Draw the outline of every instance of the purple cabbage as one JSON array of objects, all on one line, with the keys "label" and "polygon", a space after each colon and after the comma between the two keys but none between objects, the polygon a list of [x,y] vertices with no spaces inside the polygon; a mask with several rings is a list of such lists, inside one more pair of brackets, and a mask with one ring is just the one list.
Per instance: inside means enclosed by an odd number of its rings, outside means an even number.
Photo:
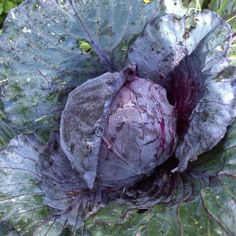
[{"label": "purple cabbage", "polygon": [[150,80],[139,78],[131,68],[129,68],[120,73],[107,73],[101,76],[86,82],[77,88],[70,94],[64,110],[62,114],[60,134],[61,146],[63,150],[71,162],[73,167],[82,175],[89,188],[93,188],[96,177],[98,185],[109,187],[122,187],[133,183],[146,175],[150,175],[155,168],[165,162],[173,153],[177,144],[175,109],[169,103],[166,96],[166,92],[164,88]]},{"label": "purple cabbage", "polygon": [[132,75],[131,81],[127,81],[117,94],[111,104],[109,114],[106,121],[101,148],[99,155],[98,176],[98,180],[100,185],[112,187],[117,186],[121,187],[132,184],[143,177],[151,174],[155,168],[169,159],[173,153],[177,142],[176,131],[176,120],[174,107],[170,105],[167,99],[165,89],[151,80],[143,79]]},{"label": "purple cabbage", "polygon": [[[149,7],[154,17],[160,1],[155,1],[155,7],[140,5],[136,1],[117,3],[107,0],[103,7],[102,2],[95,6],[88,0],[89,7],[82,1],[32,1],[28,0],[18,10],[13,11],[6,22],[2,36],[0,69],[5,72],[1,74],[2,104],[6,115],[0,122],[0,134],[7,134],[4,143],[17,133],[35,132],[31,135],[20,135],[13,139],[1,153],[0,163],[1,167],[0,177],[4,184],[0,188],[8,213],[1,211],[7,221],[13,215],[22,215],[25,225],[30,224],[37,230],[47,222],[49,226],[41,232],[46,235],[51,229],[62,232],[67,225],[72,225],[74,234],[88,217],[110,201],[129,204],[136,207],[149,207],[159,203],[174,204],[191,200],[196,194],[198,186],[210,186],[210,179],[220,173],[231,175],[229,170],[220,172],[223,168],[217,158],[224,159],[213,150],[209,168],[201,163],[207,162],[203,154],[212,149],[223,139],[229,125],[233,124],[236,114],[236,69],[230,63],[227,56],[231,38],[231,30],[228,24],[212,11],[189,12],[181,18],[171,13],[151,19]],[[51,131],[51,136],[46,145],[35,134],[45,134],[45,130]],[[92,50],[87,53],[81,49],[80,42],[87,42]],[[114,19],[109,15],[108,20],[103,20],[112,5],[115,9]],[[47,211],[47,218],[43,220],[37,209]],[[27,8],[33,20],[25,27],[29,16],[24,14]],[[29,223],[30,219],[28,212],[32,212],[33,223]],[[39,19],[41,23],[33,30]],[[33,208],[36,198],[38,205]],[[18,203],[13,206],[12,199]],[[17,224],[21,217],[16,217]],[[44,38],[39,35],[49,35]]]}]

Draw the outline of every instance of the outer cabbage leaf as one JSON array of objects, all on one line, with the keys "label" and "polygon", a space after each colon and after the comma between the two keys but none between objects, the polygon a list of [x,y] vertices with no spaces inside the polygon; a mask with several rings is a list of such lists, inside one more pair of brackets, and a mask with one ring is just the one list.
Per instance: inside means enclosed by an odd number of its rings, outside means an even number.
[{"label": "outer cabbage leaf", "polygon": [[71,23],[69,15],[64,14],[57,4],[52,1],[43,2],[35,1],[26,1],[26,2],[10,12],[5,22],[0,45],[1,50],[0,55],[0,73],[2,89],[1,90],[1,97],[3,104],[3,113],[12,122],[12,127],[19,132],[23,132],[39,128],[44,129],[52,128],[57,120],[61,110],[64,105],[64,97],[71,88],[93,75],[104,71],[104,67],[100,64],[98,56],[94,55],[90,55],[82,52],[79,46],[80,35],[75,35],[70,26]]},{"label": "outer cabbage leaf", "polygon": [[230,44],[231,30],[230,26],[221,18],[216,13],[205,10],[201,12],[191,12],[180,18],[177,17],[173,14],[168,14],[159,18],[157,18],[147,25],[142,35],[140,35],[130,49],[129,56],[130,61],[137,63],[141,77],[153,79],[161,82],[165,80],[170,71],[176,67],[184,57],[191,54],[198,46],[200,47],[199,56],[203,57],[205,65],[203,69],[207,69],[213,65],[220,70],[228,63],[225,57]]},{"label": "outer cabbage leaf", "polygon": [[217,78],[213,81],[206,79],[205,83],[206,89],[204,96],[200,99],[193,111],[190,117],[190,121],[188,130],[179,144],[176,150],[176,155],[180,162],[178,169],[181,171],[187,168],[187,162],[190,160],[195,160],[197,156],[213,148],[224,136],[227,130],[227,126],[231,124],[234,120],[236,113],[236,83],[236,68],[232,67],[229,67],[219,73]]},{"label": "outer cabbage leaf", "polygon": [[74,235],[77,230],[83,226],[84,219],[90,215],[90,211],[94,213],[99,208],[102,201],[102,194],[99,192],[89,190],[86,183],[78,172],[72,168],[71,163],[61,149],[59,138],[59,134],[56,132],[52,134],[46,147],[42,153],[39,163],[39,169],[42,176],[42,181],[40,186],[45,195],[44,198],[44,204],[51,208],[51,213],[50,217],[57,223],[63,226],[63,230],[59,229],[55,235],[57,235],[63,231],[65,227],[69,227]]},{"label": "outer cabbage leaf", "polygon": [[126,80],[126,76],[121,73],[115,72],[117,73],[106,73],[100,76],[90,80],[79,86],[69,94],[67,102],[61,118],[60,133],[60,141],[63,150],[71,162],[73,167],[81,174],[88,185],[89,188],[92,189],[97,175],[97,170],[99,153],[104,130],[105,122],[109,113],[110,104],[121,87],[122,87]]},{"label": "outer cabbage leaf", "polygon": [[[153,79],[165,86],[169,93],[171,104],[175,104],[181,129],[178,134],[181,138],[175,154],[180,161],[177,171],[182,171],[186,169],[188,161],[196,159],[201,154],[215,146],[224,136],[227,127],[233,120],[235,116],[236,98],[235,80],[236,76],[234,67],[230,67],[227,56],[232,32],[230,26],[221,18],[214,13],[209,11],[193,12],[181,18],[171,15],[167,15],[156,19],[146,27],[143,34],[139,37],[131,48],[129,55],[129,59],[137,63],[139,68],[140,74]],[[182,128],[182,123],[186,123],[187,127]]]},{"label": "outer cabbage leaf", "polygon": [[[147,5],[140,1],[100,1],[95,2],[90,0],[82,1],[27,0],[9,13],[4,25],[3,31],[0,37],[0,67],[1,97],[3,104],[1,111],[12,124],[10,125],[18,132],[33,131],[37,129],[44,130],[58,127],[58,118],[65,102],[65,98],[69,91],[88,79],[99,75],[108,70],[117,69],[117,65],[122,67],[126,59],[127,51],[127,46],[130,42],[143,28],[148,20],[158,12],[159,0]],[[93,48],[87,53],[84,46],[87,42]]]},{"label": "outer cabbage leaf", "polygon": [[[77,19],[78,23],[83,23],[83,26],[87,29],[86,32],[82,26],[82,28],[75,25],[77,32],[81,34],[94,46],[94,50],[99,54],[101,51],[103,59],[110,63],[110,66],[117,70],[117,71],[123,68],[127,53],[129,43],[133,40],[135,35],[139,34],[143,29],[147,22],[155,16],[159,11],[161,4],[161,0],[155,0],[148,4],[147,4],[142,0],[137,1],[133,0],[126,1],[124,0],[117,2],[109,0],[95,1],[88,0],[84,1],[76,1],[74,0],[70,1],[67,0],[63,1],[58,1],[65,10],[80,18]],[[120,62],[115,58],[119,55]],[[117,48],[122,51],[117,51],[116,46]],[[112,60],[108,61],[111,56]]]},{"label": "outer cabbage leaf", "polygon": [[60,147],[57,134],[53,134],[46,148],[39,139],[32,135],[21,135],[11,140],[6,149],[2,150],[0,154],[0,178],[1,182],[0,189],[0,226],[1,232],[12,233],[19,234],[27,233],[35,235],[47,235],[52,236],[59,235],[69,227],[74,234],[82,226],[83,220],[92,209],[94,212],[101,202],[101,197],[89,192],[86,184],[81,178],[77,172],[73,170],[69,161],[65,156]]},{"label": "outer cabbage leaf", "polygon": [[[191,1],[185,0],[187,1],[183,1],[183,5],[187,7],[189,10],[193,8],[202,9],[209,9],[216,12],[226,20],[231,26],[233,30],[233,32],[236,32],[236,17],[235,19],[236,11],[236,3],[235,1],[227,0],[219,0],[205,1],[201,0],[194,2],[196,1]],[[236,64],[236,48],[236,42],[234,42],[231,46],[229,50],[229,57],[232,61],[235,66]]]},{"label": "outer cabbage leaf", "polygon": [[1,168],[0,177],[1,180],[0,193],[1,229],[3,227],[4,223],[8,225],[8,231],[24,231],[26,232],[31,229],[32,225],[36,226],[40,226],[41,222],[45,222],[47,225],[46,219],[50,212],[47,206],[44,205],[42,198],[44,194],[42,190],[39,186],[39,183],[41,179],[41,175],[38,171],[37,166],[40,152],[38,151],[42,149],[42,144],[32,136],[18,136],[10,142],[5,150],[1,151],[0,168]]},{"label": "outer cabbage leaf", "polygon": [[[201,235],[234,235],[236,230],[235,225],[236,215],[235,210],[236,182],[235,173],[236,175],[235,154],[236,150],[235,146],[236,142],[236,123],[234,123],[227,134],[225,140],[210,152],[200,157],[198,161],[194,162],[190,165],[190,173],[195,176],[195,180],[190,184],[189,180],[191,177],[187,172],[185,178],[182,174],[182,184],[177,185],[177,193],[184,192],[188,198],[182,198],[182,200],[177,202],[172,202],[172,206],[168,206],[171,202],[171,197],[167,204],[160,197],[160,204],[151,208],[144,205],[140,205],[140,210],[128,207],[115,207],[112,205],[108,208],[103,208],[87,222],[86,226],[93,236],[99,233],[103,235],[137,235],[137,234],[174,236],[177,234],[185,236],[190,235],[196,236]],[[147,195],[154,194],[154,188],[147,190]],[[157,192],[156,197],[161,196],[161,191]],[[164,195],[166,186],[163,186],[162,193]]]}]

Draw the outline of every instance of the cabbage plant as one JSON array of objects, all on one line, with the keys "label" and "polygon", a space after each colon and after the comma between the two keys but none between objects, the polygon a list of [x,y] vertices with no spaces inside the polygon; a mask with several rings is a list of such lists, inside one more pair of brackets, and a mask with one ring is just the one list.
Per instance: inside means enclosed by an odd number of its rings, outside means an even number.
[{"label": "cabbage plant", "polygon": [[0,211],[1,215],[0,226],[3,235],[177,235],[234,235],[236,218],[235,189],[236,168],[235,162],[236,70],[229,60],[228,53],[232,39],[232,30],[229,24],[214,12],[209,11],[185,10],[179,1],[113,1],[27,0],[8,14],[0,39],[1,118],[0,123],[1,150],[0,155]]}]

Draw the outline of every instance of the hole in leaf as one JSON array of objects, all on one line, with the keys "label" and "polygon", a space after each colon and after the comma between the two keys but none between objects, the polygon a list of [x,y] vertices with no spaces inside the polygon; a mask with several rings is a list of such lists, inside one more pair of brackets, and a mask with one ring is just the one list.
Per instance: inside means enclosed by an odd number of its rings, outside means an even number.
[{"label": "hole in leaf", "polygon": [[149,4],[153,2],[153,0],[143,0],[144,4]]},{"label": "hole in leaf", "polygon": [[91,53],[92,51],[92,47],[90,43],[85,40],[80,40],[79,43],[79,48],[80,48],[82,52],[87,53]]},{"label": "hole in leaf", "polygon": [[137,213],[141,214],[144,213],[148,211],[148,209],[139,209],[138,208]]}]

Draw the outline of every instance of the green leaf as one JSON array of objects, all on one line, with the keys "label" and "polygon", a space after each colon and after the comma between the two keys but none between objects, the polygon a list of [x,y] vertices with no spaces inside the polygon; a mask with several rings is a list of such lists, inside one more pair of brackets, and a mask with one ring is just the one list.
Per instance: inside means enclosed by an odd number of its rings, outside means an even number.
[{"label": "green leaf", "polygon": [[236,40],[231,46],[229,51],[229,55],[230,59],[231,59],[232,65],[236,66]]},{"label": "green leaf", "polygon": [[13,2],[11,1],[6,1],[5,5],[4,6],[4,11],[7,12],[11,9],[17,5]]},{"label": "green leaf", "polygon": [[[11,127],[5,119],[0,119],[0,134],[1,132],[0,139],[0,147],[3,146],[9,142],[9,140],[11,140],[16,134],[15,130],[11,128]],[[4,116],[4,115],[0,110],[0,115]]]},{"label": "green leaf", "polygon": [[231,26],[234,32],[236,32],[236,3],[235,1],[227,0],[213,0],[215,1],[211,1],[211,2],[209,5],[209,9],[215,11],[225,19],[227,20],[227,21]]},{"label": "green leaf", "polygon": [[3,3],[0,3],[0,14],[4,13],[3,12]]},{"label": "green leaf", "polygon": [[209,9],[210,9],[217,12],[220,15],[224,17],[228,17],[229,18],[235,15],[236,7],[236,3],[235,1],[227,0],[212,0],[209,5]]},{"label": "green leaf", "polygon": [[84,52],[90,52],[92,50],[92,46],[87,42],[83,40],[81,41],[80,42],[80,49]]}]

